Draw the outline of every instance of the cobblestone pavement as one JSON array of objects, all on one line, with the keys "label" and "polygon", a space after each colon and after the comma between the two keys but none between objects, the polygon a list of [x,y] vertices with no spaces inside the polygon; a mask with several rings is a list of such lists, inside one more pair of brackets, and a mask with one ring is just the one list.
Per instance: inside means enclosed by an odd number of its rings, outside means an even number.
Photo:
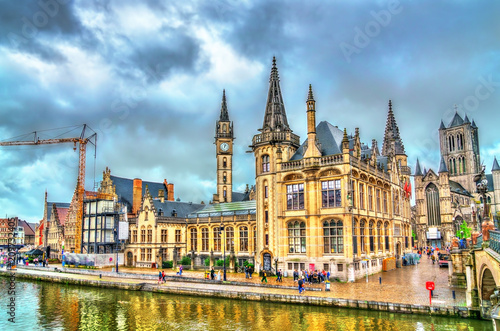
[{"label": "cobblestone pavement", "polygon": [[[306,291],[303,295],[315,297],[331,297],[344,299],[372,301],[429,306],[429,291],[425,289],[425,282],[432,281],[436,284],[432,301],[433,306],[465,306],[465,289],[453,288],[448,287],[448,267],[441,268],[424,257],[418,265],[407,266],[387,272],[383,272],[368,276],[368,283],[365,278],[360,279],[353,283],[331,282],[331,292],[323,291]],[[231,284],[182,282],[182,277],[168,281],[160,286],[173,286],[187,289],[191,288],[250,293],[268,293],[292,295],[297,295],[299,291],[288,287],[298,287],[291,277],[284,278],[282,283],[276,282],[276,277],[270,276],[264,286],[244,286]],[[99,278],[97,269],[95,275],[84,275],[59,273],[60,276],[81,279],[98,279],[102,281],[133,283],[144,283],[157,284],[157,281],[103,276]],[[243,282],[261,284],[261,278],[255,273],[252,279],[246,279],[244,273],[228,273],[226,279],[230,282]],[[158,275],[158,269],[120,267],[119,271],[129,273]],[[183,271],[183,277],[203,279],[204,271]],[[43,273],[43,271],[20,269],[17,272]],[[324,288],[325,284],[306,285],[306,289],[312,287]],[[175,271],[164,269],[165,273],[170,276],[175,276]],[[268,285],[278,285],[284,287],[279,289]],[[100,271],[111,271],[111,268],[105,268]],[[62,265],[52,265],[50,266],[60,268]],[[454,300],[452,291],[456,291]]]}]

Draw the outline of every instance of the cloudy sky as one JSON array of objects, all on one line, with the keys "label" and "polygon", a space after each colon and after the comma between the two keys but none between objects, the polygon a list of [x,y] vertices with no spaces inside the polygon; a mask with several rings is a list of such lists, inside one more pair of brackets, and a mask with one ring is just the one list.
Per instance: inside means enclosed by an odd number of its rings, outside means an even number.
[{"label": "cloudy sky", "polygon": [[[276,56],[289,124],[302,141],[306,138],[305,106],[308,84],[312,84],[317,104],[317,121],[326,120],[350,132],[359,127],[362,140],[370,145],[373,138],[381,145],[385,126],[388,100],[392,99],[395,114],[412,170],[418,157],[423,167],[438,169],[439,162],[438,130],[441,119],[447,125],[453,116],[455,103],[461,116],[466,113],[479,127],[482,160],[490,171],[494,156],[500,157],[498,130],[500,102],[500,37],[499,2],[493,1],[243,1],[230,0],[198,1],[150,1],[62,0],[18,1],[0,0],[0,140],[17,140],[24,134],[39,130],[40,139],[80,135],[79,128],[67,133],[72,127],[86,123],[98,134],[96,156],[91,145],[87,153],[86,189],[91,191],[107,166],[115,176],[175,183],[175,196],[183,201],[208,202],[216,190],[214,131],[220,108],[222,90],[226,89],[230,117],[235,127],[234,183],[237,191],[254,182],[255,171],[252,154],[247,153],[252,137],[262,125],[272,58]],[[0,148],[0,215],[15,216],[35,222],[43,217],[43,196],[47,189],[49,201],[70,202],[76,183],[78,159],[70,144]]]}]

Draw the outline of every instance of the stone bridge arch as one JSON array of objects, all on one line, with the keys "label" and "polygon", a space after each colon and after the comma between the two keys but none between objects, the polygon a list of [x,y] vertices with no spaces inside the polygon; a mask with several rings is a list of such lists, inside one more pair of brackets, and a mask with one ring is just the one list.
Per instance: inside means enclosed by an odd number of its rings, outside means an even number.
[{"label": "stone bridge arch", "polygon": [[476,252],[475,251],[476,268],[475,276],[478,293],[478,297],[482,312],[482,317],[490,318],[492,304],[489,297],[494,293],[494,290],[500,286],[500,269],[499,262],[495,257],[490,254],[491,250],[487,248]]}]

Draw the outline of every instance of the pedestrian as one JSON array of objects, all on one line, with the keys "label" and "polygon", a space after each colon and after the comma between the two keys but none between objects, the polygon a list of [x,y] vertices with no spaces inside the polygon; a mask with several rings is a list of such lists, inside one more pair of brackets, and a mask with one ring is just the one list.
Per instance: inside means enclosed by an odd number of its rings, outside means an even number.
[{"label": "pedestrian", "polygon": [[166,272],[162,271],[162,280],[164,284],[165,282],[165,273]]},{"label": "pedestrian", "polygon": [[245,278],[248,279],[249,277],[249,275],[248,270],[249,272],[248,268],[249,270],[248,266],[244,266]]},{"label": "pedestrian", "polygon": [[265,270],[262,271],[262,276],[261,283],[265,281],[267,284],[267,275]]},{"label": "pedestrian", "polygon": [[304,280],[300,279],[299,278],[298,283],[299,294],[301,294],[303,290],[303,281]]},{"label": "pedestrian", "polygon": [[162,273],[160,270],[159,273],[158,283],[159,285],[161,281],[162,283],[163,277],[162,278]]},{"label": "pedestrian", "polygon": [[298,281],[298,272],[296,268],[293,273],[293,278],[294,282],[297,281]]},{"label": "pedestrian", "polygon": [[179,275],[182,276],[183,267],[184,266],[180,265],[179,270]]},{"label": "pedestrian", "polygon": [[214,280],[215,278],[215,274],[214,267],[212,266],[210,274],[211,276],[211,280]]},{"label": "pedestrian", "polygon": [[221,275],[220,270],[218,270],[217,279],[219,282],[221,279]]},{"label": "pedestrian", "polygon": [[431,258],[432,260],[432,264],[436,264],[435,263],[436,258],[434,254],[432,254]]}]

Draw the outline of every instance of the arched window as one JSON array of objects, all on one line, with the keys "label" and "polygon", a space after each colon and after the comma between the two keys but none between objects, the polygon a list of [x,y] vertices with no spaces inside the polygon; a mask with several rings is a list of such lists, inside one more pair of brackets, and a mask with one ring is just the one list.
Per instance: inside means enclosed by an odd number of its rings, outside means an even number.
[{"label": "arched window", "polygon": [[383,239],[382,226],[382,222],[379,221],[377,224],[377,228],[378,246],[378,251],[383,251]]},{"label": "arched window", "polygon": [[364,192],[364,184],[359,184],[359,208],[361,209],[365,209]]},{"label": "arched window", "polygon": [[192,228],[190,229],[191,245],[191,251],[195,251],[196,252],[198,251],[197,244],[197,230],[196,228]]},{"label": "arched window", "polygon": [[369,224],[369,236],[370,252],[374,252],[375,250],[374,245],[375,247],[375,228],[374,221],[370,221]]},{"label": "arched window", "polygon": [[142,243],[146,242],[146,230],[144,226],[142,226],[141,229],[141,242],[144,242]]},{"label": "arched window", "polygon": [[220,226],[219,228],[218,226],[213,228],[214,251],[221,251],[221,239]]},{"label": "arched window", "polygon": [[441,225],[440,209],[439,196],[439,192],[437,187],[432,183],[427,186],[426,191],[427,212],[428,220],[428,225]]},{"label": "arched window", "polygon": [[209,229],[207,228],[202,228],[202,251],[208,251],[209,249]]},{"label": "arched window", "polygon": [[263,155],[262,158],[262,172],[269,172],[270,170],[270,160],[269,155]]},{"label": "arched window", "polygon": [[222,128],[222,132],[225,133],[227,132],[227,125],[225,124],[223,124]]},{"label": "arched window", "polygon": [[288,233],[289,253],[306,253],[306,231],[305,222],[296,221],[288,223]]},{"label": "arched window", "polygon": [[489,195],[487,198],[487,203],[490,204],[491,204],[491,198]]},{"label": "arched window", "polygon": [[229,251],[234,251],[234,231],[233,227],[226,227],[226,250]]},{"label": "arched window", "polygon": [[227,159],[225,156],[223,159],[223,166],[222,164],[223,168],[225,168],[227,167]]},{"label": "arched window", "polygon": [[365,231],[366,225],[366,221],[362,220],[360,223],[360,243],[361,253],[365,253],[366,252],[365,241],[365,235],[366,235]]},{"label": "arched window", "polygon": [[223,183],[226,183],[227,181],[227,173],[225,172],[223,172]]},{"label": "arched window", "polygon": [[353,241],[353,253],[355,256],[358,252],[358,246],[357,242],[358,236],[357,238],[358,232],[357,230],[358,226],[358,221],[355,219],[352,225]]},{"label": "arched window", "polygon": [[240,237],[240,251],[243,251],[247,252],[248,250],[248,228],[245,226],[241,226],[240,229],[239,235]]},{"label": "arched window", "polygon": [[329,220],[331,221],[324,221],[323,225],[324,235],[324,253],[329,254],[340,254],[344,252],[343,239],[343,221]]},{"label": "arched window", "polygon": [[384,227],[385,245],[385,249],[387,252],[390,248],[389,241],[389,223],[387,222],[384,223]]},{"label": "arched window", "polygon": [[256,247],[257,249],[257,235],[256,226],[254,226],[253,229],[253,251],[255,252],[257,251]]}]

